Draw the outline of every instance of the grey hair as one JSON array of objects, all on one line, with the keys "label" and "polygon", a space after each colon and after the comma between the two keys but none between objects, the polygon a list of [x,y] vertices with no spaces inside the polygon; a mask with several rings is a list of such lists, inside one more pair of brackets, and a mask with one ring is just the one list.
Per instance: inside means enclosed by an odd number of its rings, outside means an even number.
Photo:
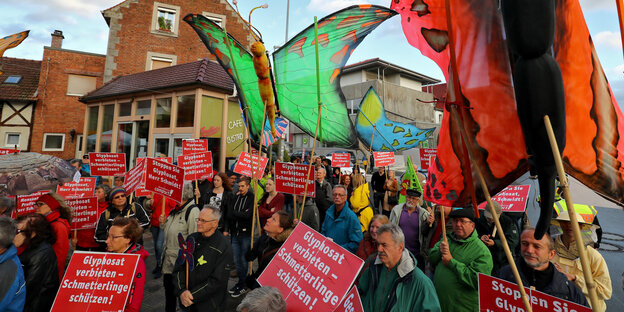
[{"label": "grey hair", "polygon": [[395,243],[395,245],[403,244],[404,246],[405,242],[405,237],[403,232],[399,226],[391,223],[388,223],[383,225],[377,229],[377,234],[378,238],[381,234],[386,233],[390,233],[392,237],[392,239]]},{"label": "grey hair", "polygon": [[344,185],[340,184],[338,184],[334,186],[332,190],[332,194],[336,189],[340,189],[339,188],[344,190],[346,195],[347,191],[347,189]]},{"label": "grey hair", "polygon": [[16,225],[13,219],[11,219],[3,215],[0,219],[0,247],[6,248],[10,247],[16,234]]},{"label": "grey hair", "polygon": [[107,201],[109,201],[109,195],[111,188],[109,185],[105,184],[100,184],[95,187],[95,190],[100,189],[106,194],[105,199]]},{"label": "grey hair", "polygon": [[323,170],[324,173],[327,173],[324,167],[322,165],[318,167],[317,171],[322,170]]},{"label": "grey hair", "polygon": [[15,201],[11,198],[4,196],[5,197],[0,197],[0,208],[2,208],[6,207],[7,209],[5,212],[5,214],[7,214],[11,212],[15,207]]},{"label": "grey hair", "polygon": [[286,312],[286,303],[281,293],[275,287],[265,286],[255,289],[248,293],[242,301],[237,307],[236,311],[239,312],[243,311],[250,312]]},{"label": "grey hair", "polygon": [[182,196],[182,200],[184,201],[194,198],[194,190],[193,186],[191,182],[188,182],[183,184]]},{"label": "grey hair", "polygon": [[[555,250],[555,245],[554,240],[550,233],[547,230],[544,235],[544,237],[546,237],[548,245],[549,251]],[[521,234],[525,232],[526,231],[535,231],[535,227],[529,226],[525,226]]]},{"label": "grey hair", "polygon": [[212,211],[212,213],[215,218],[220,220],[222,215],[222,214],[221,210],[217,207],[209,204],[205,204],[207,205],[204,205],[202,210],[203,210],[207,209]]}]

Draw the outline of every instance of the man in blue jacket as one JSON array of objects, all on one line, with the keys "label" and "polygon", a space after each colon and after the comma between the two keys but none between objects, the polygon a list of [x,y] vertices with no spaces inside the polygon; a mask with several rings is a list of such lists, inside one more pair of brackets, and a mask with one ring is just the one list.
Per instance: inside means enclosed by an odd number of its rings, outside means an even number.
[{"label": "man in blue jacket", "polygon": [[0,219],[0,276],[2,276],[0,283],[0,311],[22,311],[24,307],[26,295],[26,291],[24,273],[20,261],[18,257],[16,247],[12,244],[16,233],[16,226],[12,219],[2,216]]},{"label": "man in blue jacket", "polygon": [[334,204],[328,208],[322,227],[321,234],[332,239],[333,241],[349,251],[355,253],[363,236],[360,224],[356,214],[349,208],[347,200],[347,189],[342,185],[336,185],[332,191]]}]

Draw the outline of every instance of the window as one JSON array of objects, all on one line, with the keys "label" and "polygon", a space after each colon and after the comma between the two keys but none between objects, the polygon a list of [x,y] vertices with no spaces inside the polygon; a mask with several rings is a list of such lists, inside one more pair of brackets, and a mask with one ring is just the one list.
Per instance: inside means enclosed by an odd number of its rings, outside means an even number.
[{"label": "window", "polygon": [[5,147],[15,147],[15,146],[19,147],[20,135],[20,133],[8,133],[6,134]]},{"label": "window", "polygon": [[6,84],[17,84],[21,81],[22,77],[23,76],[15,75],[9,75],[4,82]]},{"label": "window", "polygon": [[74,96],[82,96],[87,93],[95,89],[96,87],[96,77],[80,75],[70,74],[69,73],[68,78],[67,95]]},{"label": "window", "polygon": [[42,151],[62,151],[64,150],[64,146],[65,134],[45,133],[44,135]]},{"label": "window", "polygon": [[124,117],[131,116],[132,102],[129,102],[125,103],[119,103],[119,107],[118,116],[120,117]]},{"label": "window", "polygon": [[148,51],[147,53],[145,69],[147,71],[171,66],[176,65],[177,61],[177,56],[173,54],[168,54],[153,52]]},{"label": "window", "polygon": [[153,70],[172,66],[173,61],[171,59],[156,57],[152,57],[151,62],[151,69]]},{"label": "window", "polygon": [[202,15],[210,20],[222,28],[225,26],[225,19],[226,21],[225,15],[222,15],[209,12],[202,12]]},{"label": "window", "polygon": [[114,108],[114,104],[103,105],[103,116],[100,143],[100,152],[111,152],[112,134],[113,130]]},{"label": "window", "polygon": [[171,98],[161,98],[156,100],[156,128],[170,128],[171,110]]},{"label": "window", "polygon": [[152,17],[152,23],[151,32],[158,35],[169,36],[177,37],[179,25],[180,13],[180,7],[175,5],[165,4],[167,3],[154,2],[154,7]]},{"label": "window", "polygon": [[151,100],[147,99],[149,100],[143,100],[137,101],[136,115],[149,115],[151,111]]},{"label": "window", "polygon": [[98,118],[99,110],[99,106],[88,106],[88,113],[87,136],[87,141],[86,152],[95,152],[97,133]]},{"label": "window", "polygon": [[187,95],[183,96],[177,96],[177,110],[176,127],[193,127],[194,121],[195,99],[195,95]]}]

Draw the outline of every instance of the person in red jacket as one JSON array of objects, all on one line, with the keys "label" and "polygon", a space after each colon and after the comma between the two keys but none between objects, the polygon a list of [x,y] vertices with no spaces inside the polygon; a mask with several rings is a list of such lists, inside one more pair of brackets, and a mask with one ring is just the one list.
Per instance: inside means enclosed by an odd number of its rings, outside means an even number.
[{"label": "person in red jacket", "polygon": [[137,243],[143,234],[143,230],[136,219],[128,218],[116,217],[113,221],[108,233],[106,241],[108,251],[116,253],[126,253],[139,254],[140,258],[137,266],[126,305],[124,311],[133,312],[137,312],[141,310],[142,303],[146,278],[145,277],[146,272],[145,261],[150,254],[141,245]]},{"label": "person in red jacket", "polygon": [[[77,235],[75,237],[72,232],[72,243],[76,250],[89,251],[105,251],[106,249],[105,245],[103,245],[95,241],[94,237],[95,235],[95,228],[89,229],[81,230],[77,231]],[[108,195],[110,189],[109,185],[101,184],[95,188],[95,196],[97,199],[97,216],[99,217],[107,208],[109,204]]]},{"label": "person in red jacket", "polygon": [[[168,217],[172,209],[176,207],[177,203],[171,199],[159,194],[153,194],[151,200],[152,201],[151,208],[152,211],[150,223],[151,225],[150,230],[152,234],[155,248],[155,255],[157,262],[157,264],[152,273],[156,279],[162,277],[162,253],[164,241],[164,232],[161,228],[159,218],[162,214],[163,210],[163,199],[164,201],[164,220]],[[148,195],[148,200],[150,199]]]},{"label": "person in red jacket", "polygon": [[258,211],[262,227],[264,227],[266,220],[272,216],[275,213],[283,209],[284,203],[284,194],[276,192],[275,185],[273,178],[267,178],[266,182],[265,191],[262,197],[259,201]]},{"label": "person in red jacket", "polygon": [[64,199],[59,195],[53,192],[50,192],[39,197],[34,205],[36,213],[43,215],[52,228],[57,240],[52,246],[57,259],[57,262],[59,277],[61,281],[65,271],[65,264],[69,249],[69,228],[72,218],[72,211],[65,203]]}]

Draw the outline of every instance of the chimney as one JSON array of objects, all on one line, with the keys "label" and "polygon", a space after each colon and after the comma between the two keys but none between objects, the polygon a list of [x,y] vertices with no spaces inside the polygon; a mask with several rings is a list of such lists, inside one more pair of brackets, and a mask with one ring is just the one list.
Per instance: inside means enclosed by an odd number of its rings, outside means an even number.
[{"label": "chimney", "polygon": [[61,30],[55,30],[54,33],[51,34],[52,38],[51,45],[52,48],[56,48],[60,49],[62,45],[62,42],[64,38],[63,33]]}]

